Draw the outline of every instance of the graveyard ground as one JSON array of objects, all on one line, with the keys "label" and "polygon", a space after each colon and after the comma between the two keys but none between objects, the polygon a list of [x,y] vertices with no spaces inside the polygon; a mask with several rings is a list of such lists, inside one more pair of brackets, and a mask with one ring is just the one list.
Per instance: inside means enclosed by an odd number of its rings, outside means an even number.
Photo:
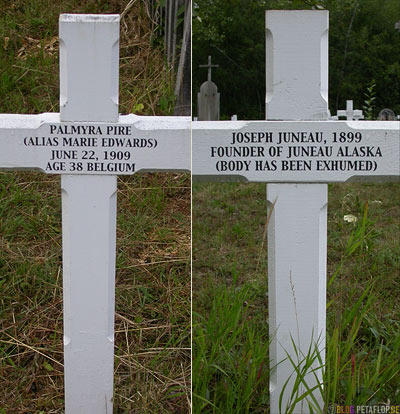
[{"label": "graveyard ground", "polygon": [[[267,250],[265,228],[267,219],[265,184],[216,184],[193,183],[193,413],[229,412],[234,413],[269,413],[268,400],[269,396],[268,341]],[[327,315],[328,349],[325,399],[328,403],[353,404],[400,403],[400,223],[400,188],[398,183],[379,184],[329,184],[328,233],[328,304]],[[348,214],[357,218],[356,223],[343,220]]]},{"label": "graveyard ground", "polygon": [[[189,413],[190,398],[190,174],[146,174],[118,179],[117,261],[116,284],[115,413]],[[60,177],[30,172],[4,172],[0,173],[0,413],[63,413],[61,225]],[[66,0],[14,0],[0,3],[0,113],[34,113],[58,111],[59,94],[58,75],[58,13],[125,13],[121,22],[120,75],[120,112],[148,115],[170,115],[173,107],[173,93],[170,75],[165,70],[161,42],[155,35],[157,28],[148,18],[143,3],[113,0],[107,2]],[[94,279],[93,294],[96,288]]]}]

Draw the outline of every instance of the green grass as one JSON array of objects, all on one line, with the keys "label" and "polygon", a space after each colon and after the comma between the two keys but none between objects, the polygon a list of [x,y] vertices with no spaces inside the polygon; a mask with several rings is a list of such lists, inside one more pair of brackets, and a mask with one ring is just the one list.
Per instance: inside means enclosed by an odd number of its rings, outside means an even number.
[{"label": "green grass", "polygon": [[[194,183],[193,188],[193,298],[194,319],[193,340],[193,413],[246,413],[269,412],[269,370],[268,356],[261,345],[268,346],[267,262],[264,232],[267,216],[264,184],[206,184]],[[371,405],[391,401],[392,405],[399,403],[400,347],[400,234],[400,193],[398,184],[337,184],[329,186],[328,231],[328,244],[327,353],[323,393],[325,403]],[[305,383],[305,375],[313,364],[321,366],[319,353],[311,348],[308,353],[293,362],[294,389],[285,388],[285,395],[291,395],[291,406],[282,408],[282,412],[290,412],[295,403],[303,400],[312,402]],[[244,356],[253,349],[251,360],[258,367],[262,366],[260,377],[255,380]],[[257,346],[246,341],[246,332],[256,332]],[[357,223],[344,222],[343,217],[349,214],[357,216]],[[238,313],[233,304],[241,300],[244,305]],[[245,384],[252,384],[253,395],[247,395]],[[233,359],[235,370],[225,369]],[[314,408],[313,412],[321,412],[325,407]],[[231,338],[239,338],[233,347]],[[222,374],[214,365],[223,368]]]},{"label": "green grass", "polygon": [[214,289],[210,311],[206,315],[194,314],[195,318],[193,329],[194,346],[193,375],[196,380],[193,392],[196,403],[194,412],[213,410],[220,412],[250,412],[262,412],[266,409],[264,390],[268,385],[265,380],[266,365],[269,343],[264,341],[265,327],[262,318],[258,320],[253,313],[250,305],[256,294],[255,290],[249,283],[242,286],[236,286],[236,273],[232,285],[228,287],[222,283]]},{"label": "green grass", "polygon": [[[189,413],[190,403],[190,174],[144,174],[119,179],[118,188],[115,350],[114,413]],[[61,198],[59,177],[30,172],[0,172],[0,413],[63,413],[62,295]],[[58,111],[59,93],[58,76],[58,13],[121,13],[129,2],[113,0],[108,2],[67,0],[14,0],[0,5],[0,113],[34,113]],[[171,75],[164,67],[164,57],[161,49],[151,47],[153,27],[146,14],[142,2],[136,2],[127,12],[121,23],[120,78],[120,113],[170,115],[173,107],[171,81]]]}]

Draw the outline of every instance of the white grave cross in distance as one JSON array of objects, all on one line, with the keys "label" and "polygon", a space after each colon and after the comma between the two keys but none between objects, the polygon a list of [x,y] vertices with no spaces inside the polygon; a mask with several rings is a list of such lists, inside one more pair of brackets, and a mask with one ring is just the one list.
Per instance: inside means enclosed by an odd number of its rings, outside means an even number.
[{"label": "white grave cross in distance", "polygon": [[60,113],[49,113],[37,115],[0,115],[0,169],[34,169],[53,174],[62,174],[61,181],[62,191],[64,336],[65,414],[112,414],[113,383],[115,267],[117,174],[134,174],[140,171],[190,171],[190,117],[145,117],[132,115],[118,116],[119,52],[119,15],[60,15]]},{"label": "white grave cross in distance", "polygon": [[[290,398],[294,376],[294,368],[287,355],[296,363],[307,355],[309,348],[318,347],[323,365],[325,361],[327,213],[327,182],[400,180],[400,122],[328,121],[328,11],[267,11],[266,16],[266,116],[269,121],[236,121],[192,122],[193,176],[203,180],[239,180],[257,182],[268,182],[267,193],[268,207],[273,209],[268,227],[268,269],[269,329],[271,338],[270,359],[270,412],[284,414],[296,398],[308,390],[301,386],[299,395]],[[323,368],[317,360],[304,379],[314,393],[295,405],[293,413],[307,413],[311,404],[313,413],[322,412],[323,404],[320,389]],[[278,401],[283,391],[282,406]],[[296,347],[299,357],[293,348],[292,339]]]},{"label": "white grave cross in distance", "polygon": [[364,118],[363,113],[362,115],[362,110],[354,110],[353,107],[353,101],[351,100],[347,100],[346,103],[346,110],[338,110],[336,116],[332,117],[332,119],[339,119],[339,117],[344,117],[348,120],[359,120]]}]

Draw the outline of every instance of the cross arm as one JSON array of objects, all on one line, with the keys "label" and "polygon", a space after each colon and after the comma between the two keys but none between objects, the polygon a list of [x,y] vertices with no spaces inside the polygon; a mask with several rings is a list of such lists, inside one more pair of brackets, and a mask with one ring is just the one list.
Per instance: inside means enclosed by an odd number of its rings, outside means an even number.
[{"label": "cross arm", "polygon": [[340,121],[204,121],[192,123],[192,142],[193,160],[192,171],[194,179],[227,181],[240,180],[259,182],[291,182],[302,183],[360,181],[400,181],[400,122],[365,121],[361,122]]},{"label": "cross arm", "polygon": [[60,122],[60,115],[46,113],[37,115],[0,115],[0,169],[34,169],[53,174],[92,174],[127,175],[142,171],[190,171],[190,117],[152,117],[129,115],[120,116],[117,123],[97,122]]}]

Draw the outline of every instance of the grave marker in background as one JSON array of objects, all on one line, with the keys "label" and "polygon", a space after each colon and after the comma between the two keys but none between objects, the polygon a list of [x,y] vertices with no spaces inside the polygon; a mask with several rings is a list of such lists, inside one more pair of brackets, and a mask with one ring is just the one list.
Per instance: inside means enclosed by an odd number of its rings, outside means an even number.
[{"label": "grave marker in background", "polygon": [[132,115],[118,116],[119,30],[119,15],[60,15],[60,114],[20,115],[0,115],[0,169],[36,169],[53,174],[61,174],[62,200],[63,256],[65,413],[68,414],[112,414],[113,383],[115,267],[117,174],[131,174],[141,171],[165,171],[190,170],[190,117],[144,117]]},{"label": "grave marker in background", "polygon": [[213,67],[219,67],[219,65],[211,65],[211,56],[208,56],[208,65],[200,65],[200,67],[208,68],[208,77],[207,81],[202,84],[200,88],[200,92],[198,94],[198,120],[201,121],[207,121],[205,120],[214,121],[219,120],[220,114],[220,94],[218,93],[218,89],[215,83],[211,81]]},{"label": "grave marker in background", "polygon": [[381,110],[378,115],[378,119],[384,121],[394,121],[396,118],[394,111],[388,108],[384,108],[386,109]]},{"label": "grave marker in background", "polygon": [[[267,204],[272,211],[268,231],[269,324],[272,341],[270,352],[271,363],[270,392],[271,413],[285,413],[292,389],[294,368],[288,359],[287,354],[296,362],[306,355],[310,346],[318,348],[324,365],[325,359],[327,213],[327,182],[400,180],[400,122],[387,122],[329,121],[328,100],[328,11],[267,11],[266,16],[267,39],[266,44],[267,73],[266,116],[269,121],[192,122],[192,175],[203,180],[215,179],[231,181],[235,179],[282,184],[267,184]],[[314,407],[313,412],[322,411],[323,403],[319,386],[322,382],[322,367],[316,362],[304,379],[314,394],[295,405],[294,413],[309,413],[308,402]],[[282,412],[279,408],[279,399],[287,381],[291,376],[282,399]],[[308,390],[304,387],[299,387],[300,395]],[[292,339],[300,356],[293,350]]]},{"label": "grave marker in background", "polygon": [[351,100],[347,100],[346,103],[346,110],[338,110],[336,116],[332,117],[332,119],[338,120],[340,116],[341,117],[345,117],[347,121],[348,120],[360,120],[364,118],[363,113],[362,115],[362,110],[354,110],[353,107],[353,101]]}]

